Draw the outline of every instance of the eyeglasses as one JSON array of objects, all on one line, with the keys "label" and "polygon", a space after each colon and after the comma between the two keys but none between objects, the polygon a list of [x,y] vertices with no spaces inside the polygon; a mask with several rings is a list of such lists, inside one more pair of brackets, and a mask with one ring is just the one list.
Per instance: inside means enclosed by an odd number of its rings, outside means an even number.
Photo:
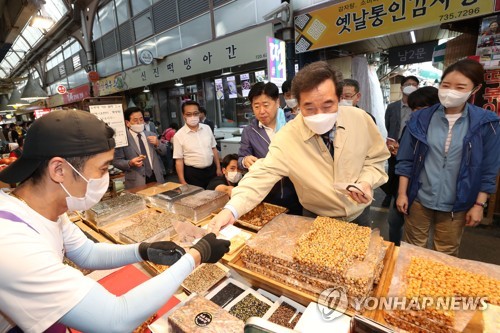
[{"label": "eyeglasses", "polygon": [[184,116],[187,117],[199,116],[200,114],[200,112],[194,112],[192,113],[185,113]]}]

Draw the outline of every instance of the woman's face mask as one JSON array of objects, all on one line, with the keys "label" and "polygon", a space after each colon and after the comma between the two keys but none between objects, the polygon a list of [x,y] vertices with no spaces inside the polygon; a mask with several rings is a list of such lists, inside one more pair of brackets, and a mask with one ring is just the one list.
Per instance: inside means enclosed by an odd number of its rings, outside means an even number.
[{"label": "woman's face mask", "polygon": [[466,103],[472,93],[474,89],[468,92],[461,92],[456,90],[444,88],[438,88],[438,96],[440,101],[443,106],[447,108],[451,108],[458,107]]}]

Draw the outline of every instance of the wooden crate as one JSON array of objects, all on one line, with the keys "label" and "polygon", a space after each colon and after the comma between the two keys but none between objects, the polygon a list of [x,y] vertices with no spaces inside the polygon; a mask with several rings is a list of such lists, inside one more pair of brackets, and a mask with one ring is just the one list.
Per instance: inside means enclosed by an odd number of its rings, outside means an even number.
[{"label": "wooden crate", "polygon": [[[284,295],[301,304],[306,306],[311,302],[317,302],[319,298],[315,295],[300,291],[288,285],[282,283],[262,274],[254,272],[247,268],[245,266],[241,258],[241,250],[237,257],[232,261],[227,264],[234,269],[249,282],[252,286],[264,289],[278,295]],[[394,268],[393,251],[394,253],[394,243],[390,242],[385,242],[388,247],[383,261],[384,267],[379,283],[373,291],[373,295],[376,297],[380,297],[386,293],[392,277],[392,272]],[[376,311],[365,311],[364,316],[373,319],[376,317]],[[348,310],[349,316],[354,314]]]}]

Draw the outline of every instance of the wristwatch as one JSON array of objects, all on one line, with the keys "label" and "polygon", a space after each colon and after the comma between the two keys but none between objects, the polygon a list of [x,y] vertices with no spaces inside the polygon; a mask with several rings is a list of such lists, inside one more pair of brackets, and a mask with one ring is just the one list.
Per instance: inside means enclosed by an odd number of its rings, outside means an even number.
[{"label": "wristwatch", "polygon": [[487,205],[487,201],[485,202],[480,203],[482,202],[475,202],[475,205],[480,206],[484,208],[487,208],[488,204]]}]

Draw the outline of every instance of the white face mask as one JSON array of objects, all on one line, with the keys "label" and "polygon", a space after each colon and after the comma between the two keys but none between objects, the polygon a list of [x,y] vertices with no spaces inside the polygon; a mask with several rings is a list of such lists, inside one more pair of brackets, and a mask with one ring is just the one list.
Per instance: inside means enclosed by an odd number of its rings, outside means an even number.
[{"label": "white face mask", "polygon": [[242,173],[237,171],[229,171],[226,177],[228,181],[234,184],[238,183],[241,179],[242,177]]},{"label": "white face mask", "polygon": [[294,108],[298,105],[298,103],[296,99],[294,98],[290,99],[285,99],[285,102],[288,107],[293,109]]},{"label": "white face mask", "polygon": [[133,132],[138,133],[140,133],[144,131],[144,124],[131,124],[130,128]]},{"label": "white face mask", "polygon": [[438,91],[438,96],[440,101],[443,106],[447,108],[452,107],[457,107],[462,105],[466,103],[470,96],[473,91],[467,92],[462,92],[455,90],[451,89],[439,88]]},{"label": "white face mask", "polygon": [[410,95],[410,94],[418,89],[417,87],[410,85],[409,86],[405,86],[403,89],[403,94],[406,95]]},{"label": "white face mask", "polygon": [[191,117],[186,117],[186,122],[188,125],[193,127],[198,125],[200,121],[200,120],[198,116],[193,116]]},{"label": "white face mask", "polygon": [[322,113],[310,116],[304,117],[304,121],[307,127],[315,133],[320,135],[325,133],[331,130],[335,124],[337,120],[338,112],[333,113]]},{"label": "white face mask", "polygon": [[341,99],[338,105],[341,106],[353,106],[353,100]]},{"label": "white face mask", "polygon": [[79,211],[88,210],[100,201],[106,192],[109,186],[109,174],[107,171],[102,178],[96,179],[90,179],[88,180],[79,172],[68,162],[67,162],[75,172],[87,182],[87,186],[86,193],[84,197],[75,197],[70,194],[67,190],[62,183],[59,183],[68,196],[66,199],[67,206],[69,211]]}]

